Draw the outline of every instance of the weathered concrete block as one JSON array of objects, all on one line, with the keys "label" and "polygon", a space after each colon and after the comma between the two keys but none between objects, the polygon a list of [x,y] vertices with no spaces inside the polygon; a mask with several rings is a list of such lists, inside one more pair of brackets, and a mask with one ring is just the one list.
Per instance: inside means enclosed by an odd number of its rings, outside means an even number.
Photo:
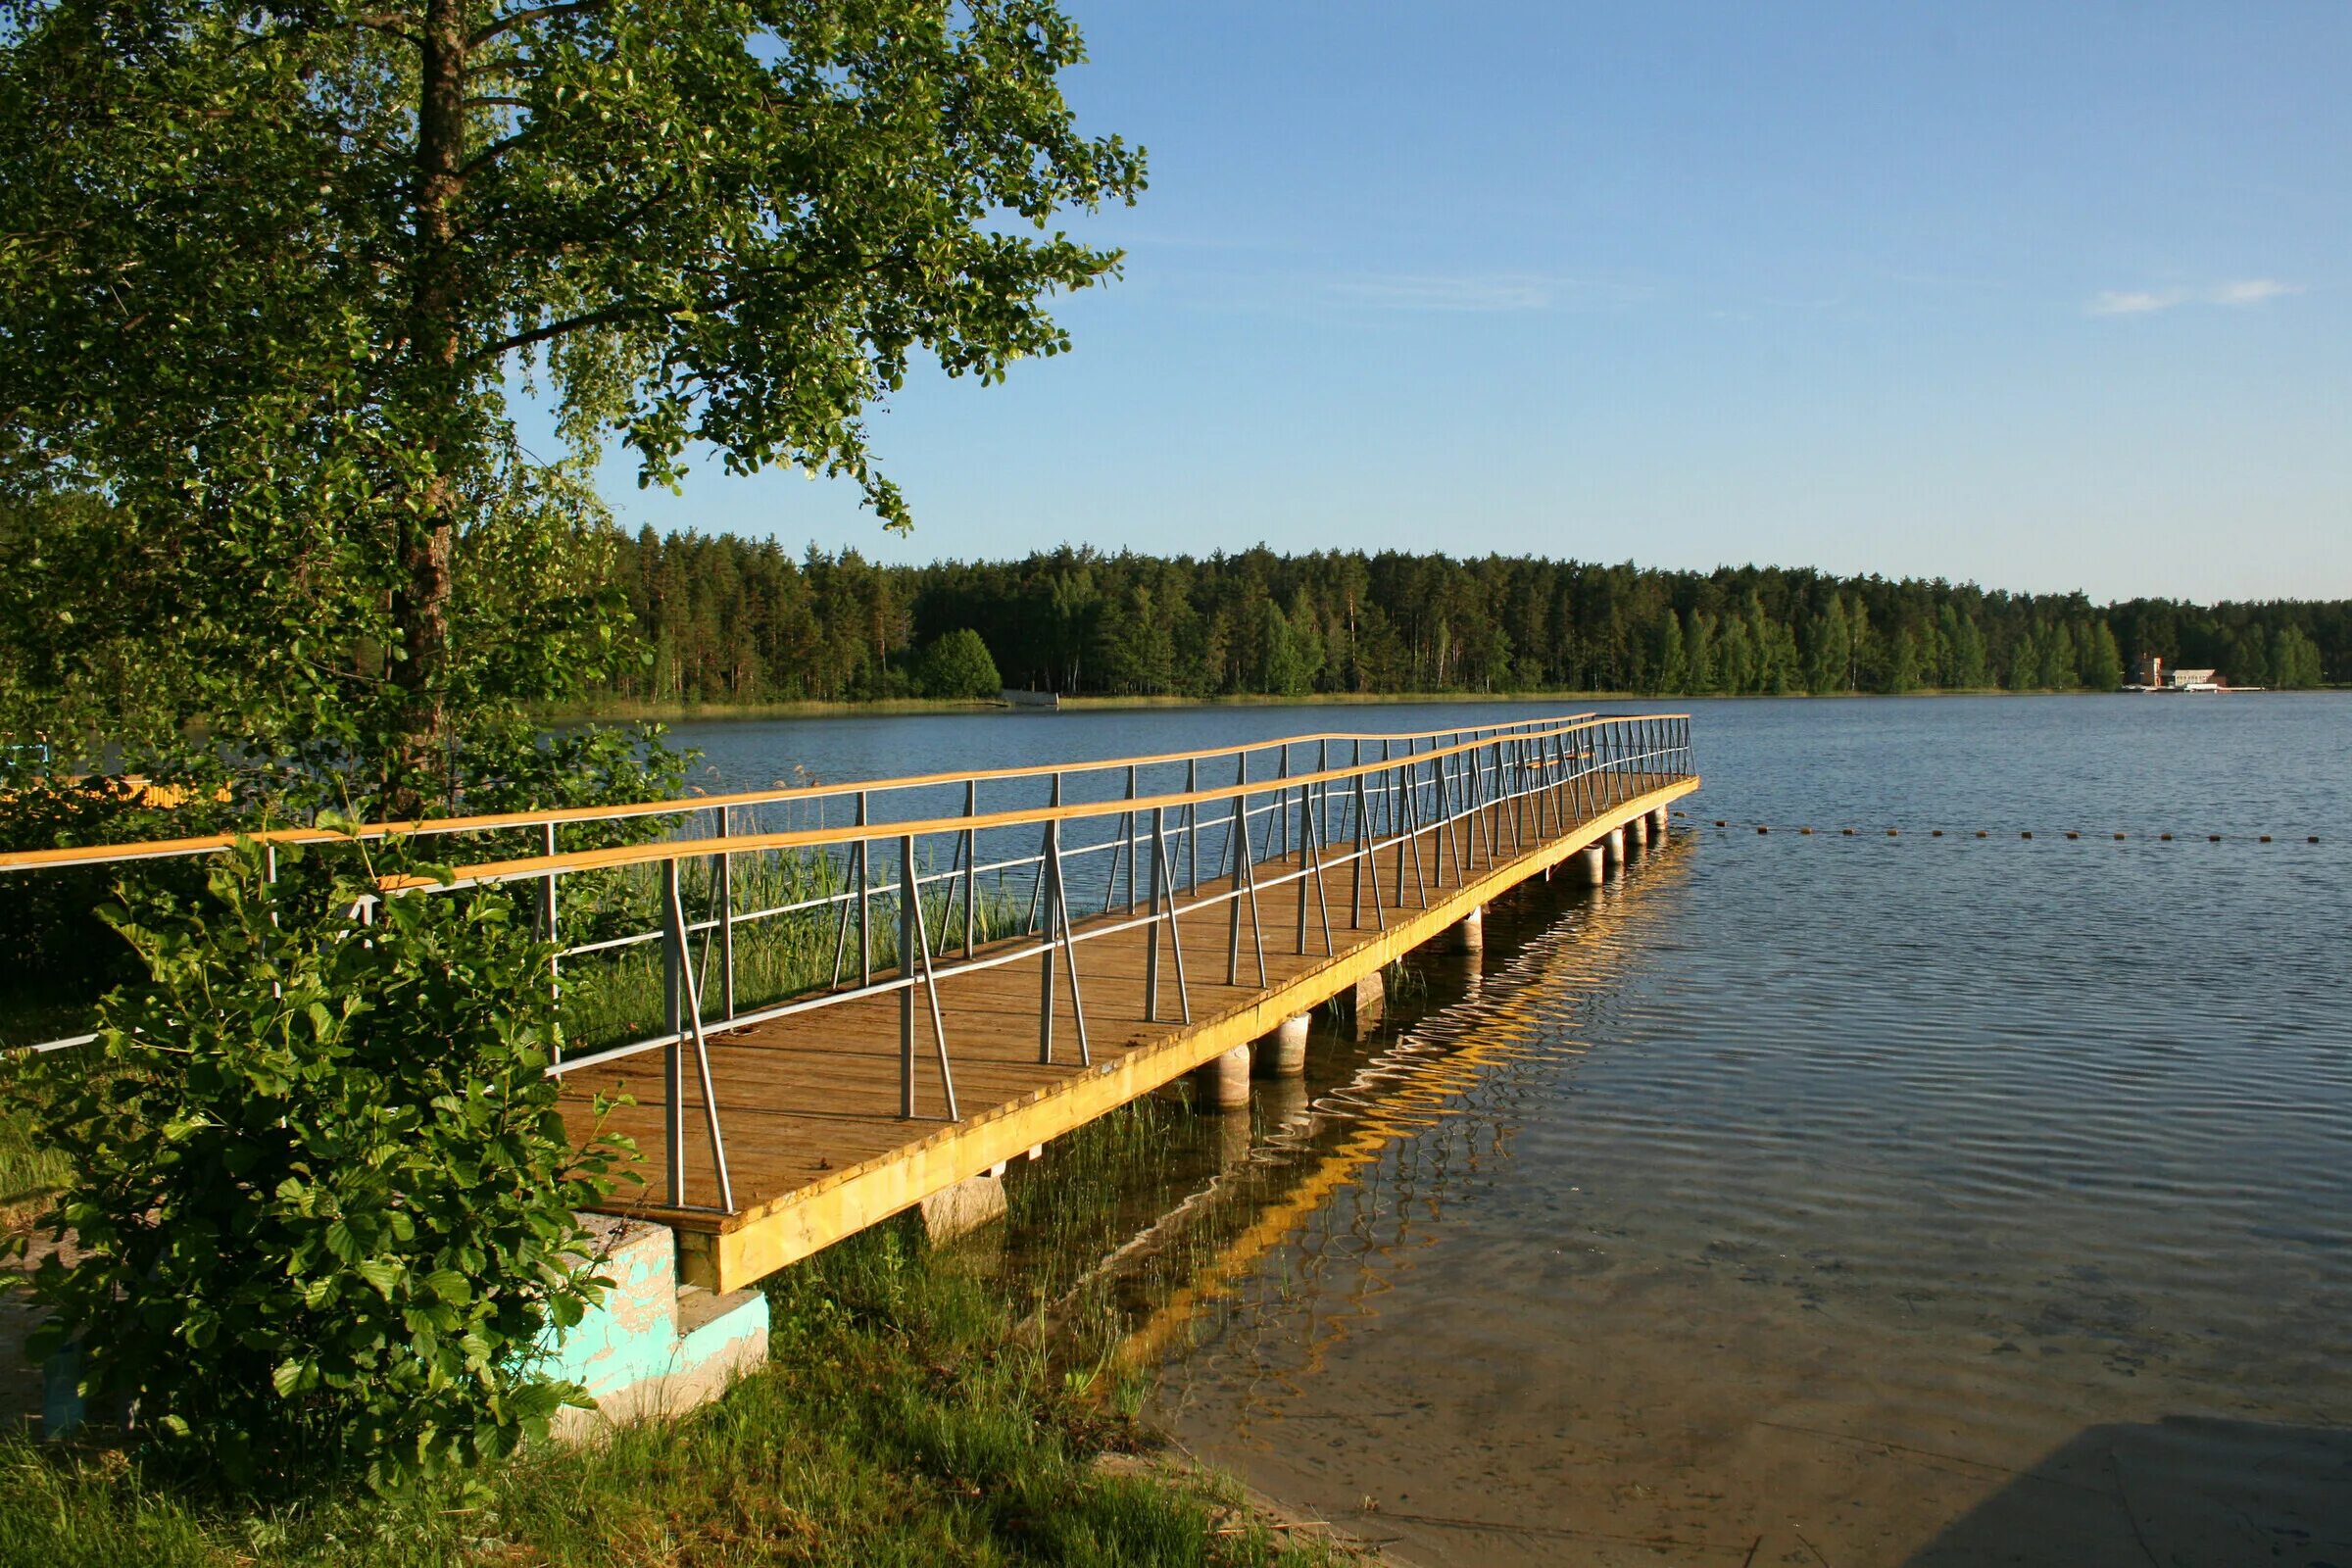
[{"label": "weathered concrete block", "polygon": [[1484,952],[1483,925],[1484,906],[1473,908],[1446,934],[1443,943],[1446,951],[1456,954],[1478,954]]},{"label": "weathered concrete block", "polygon": [[1605,849],[1596,843],[1573,854],[1568,858],[1571,881],[1578,886],[1598,886],[1605,878]]},{"label": "weathered concrete block", "polygon": [[1386,993],[1385,971],[1375,971],[1359,978],[1347,994],[1347,1011],[1356,1039],[1360,1039],[1377,1030],[1385,1014]]},{"label": "weathered concrete block", "polygon": [[1005,1214],[1007,1206],[1001,1170],[973,1176],[923,1199],[918,1206],[928,1239],[935,1245],[957,1239]]},{"label": "weathered concrete block", "polygon": [[1615,874],[1622,871],[1626,862],[1626,837],[1623,828],[1610,830],[1600,841],[1604,854],[1604,870],[1606,874]]},{"label": "weathered concrete block", "polygon": [[1261,1078],[1283,1079],[1300,1077],[1304,1071],[1309,1029],[1309,1015],[1302,1013],[1283,1020],[1274,1033],[1257,1042],[1251,1053],[1254,1071]]},{"label": "weathered concrete block", "polygon": [[1202,1111],[1223,1111],[1244,1108],[1250,1103],[1250,1047],[1245,1045],[1225,1054],[1195,1071],[1196,1103]]},{"label": "weathered concrete block", "polygon": [[609,1216],[584,1216],[606,1258],[601,1271],[614,1283],[603,1302],[559,1341],[545,1367],[550,1375],[581,1383],[598,1402],[597,1409],[561,1411],[550,1428],[559,1441],[577,1442],[612,1425],[682,1412],[710,1400],[765,1360],[769,1318],[766,1297],[754,1288],[719,1296],[677,1284],[674,1236],[665,1226]]}]

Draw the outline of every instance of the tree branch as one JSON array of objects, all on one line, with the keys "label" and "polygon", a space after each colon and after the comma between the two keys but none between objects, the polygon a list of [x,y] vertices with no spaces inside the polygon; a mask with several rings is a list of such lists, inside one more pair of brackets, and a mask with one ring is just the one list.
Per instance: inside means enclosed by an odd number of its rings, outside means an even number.
[{"label": "tree branch", "polygon": [[508,354],[585,329],[640,318],[668,317],[685,307],[658,305],[650,302],[636,302],[608,308],[553,321],[485,346],[468,357],[475,364],[498,360]]},{"label": "tree branch", "polygon": [[494,163],[505,154],[537,134],[541,127],[534,125],[527,125],[485,148],[460,169],[461,179],[468,179]]},{"label": "tree branch", "polygon": [[474,32],[468,40],[468,49],[477,48],[509,31],[531,23],[561,16],[594,13],[605,9],[606,0],[567,0],[567,3],[542,5],[508,14]]}]

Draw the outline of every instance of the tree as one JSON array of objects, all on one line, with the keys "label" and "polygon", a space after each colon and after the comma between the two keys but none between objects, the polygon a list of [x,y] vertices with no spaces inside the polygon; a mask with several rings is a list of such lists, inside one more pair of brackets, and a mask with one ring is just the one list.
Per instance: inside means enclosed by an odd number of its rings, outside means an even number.
[{"label": "tree", "polygon": [[1659,619],[1653,639],[1649,689],[1656,692],[1678,692],[1687,689],[1690,675],[1686,636],[1679,616],[1669,609]]},{"label": "tree", "polygon": [[1806,686],[1816,696],[1847,690],[1853,654],[1853,630],[1841,596],[1833,592],[1823,612],[1815,616],[1809,627],[1805,670]]},{"label": "tree", "polygon": [[2271,645],[2272,664],[2269,674],[2270,685],[2281,690],[2302,689],[2318,686],[2323,680],[2321,655],[2317,644],[2299,626],[2289,623],[2279,628]]},{"label": "tree", "polygon": [[925,651],[918,674],[918,686],[925,697],[950,700],[995,697],[1003,688],[1003,680],[987,646],[976,631],[962,627],[933,642]]},{"label": "tree", "polygon": [[1311,633],[1300,633],[1270,597],[1259,602],[1254,631],[1258,658],[1253,689],[1267,695],[1302,695],[1311,689],[1311,682],[1320,665],[1320,648]]},{"label": "tree", "polygon": [[[875,465],[859,416],[926,352],[950,374],[999,380],[1014,361],[1066,348],[1045,301],[1112,273],[1118,256],[1045,230],[1058,211],[1132,199],[1144,183],[1139,151],[1076,133],[1055,76],[1084,56],[1077,28],[1047,0],[785,5],[778,0],[313,0],[271,9],[172,0],[19,0],[0,25],[0,497],[102,495],[119,524],[103,554],[44,564],[53,604],[94,583],[143,606],[181,671],[156,732],[194,716],[277,756],[315,743],[377,768],[396,805],[446,791],[456,713],[562,689],[610,665],[618,607],[602,586],[601,518],[585,480],[601,445],[616,435],[639,458],[641,482],[676,486],[692,444],[709,442],[731,472],[784,463],[851,478],[885,523],[906,525],[906,501]],[[552,402],[566,453],[542,463],[518,442],[506,399],[518,386]]]},{"label": "tree", "polygon": [[2091,690],[2112,692],[2120,688],[2124,680],[2123,662],[2119,646],[2107,621],[2102,618],[2092,623],[2078,644],[2080,684]]},{"label": "tree", "polygon": [[1893,657],[1886,675],[1885,690],[1900,695],[1918,692],[1922,682],[1921,643],[1918,633],[1906,627],[1893,634]]}]

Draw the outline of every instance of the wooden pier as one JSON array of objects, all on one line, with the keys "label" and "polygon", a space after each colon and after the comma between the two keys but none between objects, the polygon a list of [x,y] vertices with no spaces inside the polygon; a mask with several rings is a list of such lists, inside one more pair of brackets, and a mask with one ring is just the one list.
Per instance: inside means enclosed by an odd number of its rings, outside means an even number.
[{"label": "wooden pier", "polygon": [[[1475,947],[1486,903],[1557,867],[1592,882],[1624,861],[1627,842],[1665,832],[1671,803],[1698,788],[1686,714],[1574,715],[1401,734],[1320,734],[1206,751],[362,827],[361,837],[433,837],[461,886],[509,885],[535,905],[568,986],[590,965],[659,952],[666,1015],[654,1034],[578,1053],[550,1066],[574,1136],[590,1135],[599,1095],[627,1096],[605,1125],[637,1141],[648,1184],[616,1192],[609,1209],[671,1228],[682,1282],[726,1294],[882,1219],[973,1181],[1179,1076],[1218,1063],[1230,1087],[1249,1051],[1328,1002],[1375,1009],[1389,965],[1434,940]],[[780,920],[821,924],[833,960],[830,980],[780,999],[738,1001],[736,948]],[[219,854],[233,840],[218,837],[0,855],[1,872]],[[737,873],[761,866],[811,879],[816,892],[771,908],[746,908]],[[266,845],[335,842],[347,834],[296,827],[252,835]],[[415,877],[381,883],[382,897],[438,897],[445,884]],[[1026,914],[976,919],[982,879]],[[1296,1049],[1268,1052],[1259,1066],[1298,1071]],[[587,932],[567,892],[587,887]],[[39,1043],[42,1050],[82,1046],[84,1035]]]},{"label": "wooden pier", "polygon": [[[1697,777],[1646,774],[1626,779],[1623,800],[1548,822],[1544,837],[1512,836],[1501,806],[1378,847],[1385,871],[1401,846],[1408,865],[1417,850],[1431,886],[1377,876],[1348,909],[1352,876],[1326,875],[1333,951],[1327,953],[1311,882],[1295,880],[1269,896],[1264,885],[1299,869],[1296,854],[1253,863],[1265,940],[1263,984],[1248,943],[1236,981],[1228,982],[1234,878],[1205,879],[1176,911],[1192,1021],[1146,1019],[1152,939],[1166,921],[1135,925],[1123,911],[1074,921],[1092,1063],[1076,1060],[1077,1016],[1065,984],[1054,982],[1058,1061],[1039,1060],[1040,957],[939,975],[939,1024],[949,1042],[960,1120],[947,1120],[925,1023],[913,1120],[901,1116],[905,1037],[901,995],[866,994],[821,1011],[707,1035],[709,1071],[731,1178],[734,1210],[622,1201],[613,1208],[672,1226],[679,1238],[681,1278],[715,1291],[733,1290],[973,1177],[986,1175],[1104,1113],[1274,1033],[1283,1022],[1378,981],[1389,965],[1424,944],[1441,941],[1493,899],[1624,833],[1662,831],[1669,804],[1697,788]],[[659,1063],[640,1057],[568,1076],[567,1109],[578,1133],[590,1127],[589,1092],[620,1090],[637,1100],[607,1123],[650,1150],[662,1146],[665,1128],[702,1126],[707,1109],[698,1075],[684,1074],[677,1115],[672,1117]],[[686,1140],[686,1190],[709,1195],[717,1178],[709,1144]],[[1161,1013],[1172,1012],[1174,954],[1161,956]],[[976,950],[981,960],[1035,944],[1016,938]],[[1346,840],[1323,847],[1327,859],[1344,859],[1360,846]],[[1299,888],[1309,889],[1305,942],[1298,941]]]}]

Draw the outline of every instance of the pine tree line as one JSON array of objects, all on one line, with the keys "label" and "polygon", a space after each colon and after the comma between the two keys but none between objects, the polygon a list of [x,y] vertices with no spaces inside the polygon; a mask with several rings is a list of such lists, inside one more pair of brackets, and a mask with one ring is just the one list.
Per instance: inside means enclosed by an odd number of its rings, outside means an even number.
[{"label": "pine tree line", "polygon": [[658,702],[763,702],[926,695],[944,662],[921,657],[939,640],[965,628],[978,633],[1005,684],[1070,695],[1190,695],[1598,690],[1687,694],[1901,693],[1932,689],[2109,690],[2154,654],[2171,666],[2215,667],[2235,684],[2294,688],[2352,681],[2352,601],[2201,605],[2150,599],[2096,606],[2082,595],[2018,595],[1934,580],[1837,577],[1813,570],[1748,566],[1703,573],[1539,559],[1327,552],[1291,557],[1261,548],[1195,560],[1067,548],[1015,561],[884,566],[853,551],[791,553],[770,541],[648,530],[618,543],[615,570],[647,642],[648,659],[615,694]]}]

